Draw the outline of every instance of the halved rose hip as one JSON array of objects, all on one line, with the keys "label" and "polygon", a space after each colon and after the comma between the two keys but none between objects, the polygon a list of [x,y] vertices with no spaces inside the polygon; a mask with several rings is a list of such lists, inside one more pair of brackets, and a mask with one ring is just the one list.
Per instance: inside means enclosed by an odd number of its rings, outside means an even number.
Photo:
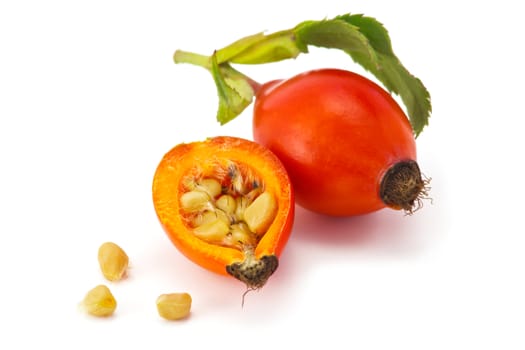
[{"label": "halved rose hip", "polygon": [[249,289],[261,288],[278,267],[278,259],[290,235],[294,217],[294,194],[287,173],[278,158],[266,148],[251,141],[235,137],[221,136],[198,142],[177,145],[164,156],[157,168],[153,183],[153,201],[158,218],[171,241],[185,256],[206,269],[222,274],[228,274],[245,283]]}]

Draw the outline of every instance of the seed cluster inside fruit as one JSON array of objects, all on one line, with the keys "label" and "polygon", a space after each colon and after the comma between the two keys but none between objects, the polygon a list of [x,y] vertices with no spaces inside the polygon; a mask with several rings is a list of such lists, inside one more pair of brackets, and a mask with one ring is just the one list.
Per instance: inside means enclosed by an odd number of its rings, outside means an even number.
[{"label": "seed cluster inside fruit", "polygon": [[197,237],[209,243],[238,249],[244,251],[253,249],[270,226],[277,214],[278,206],[275,196],[265,188],[265,184],[252,168],[244,164],[229,161],[225,163],[217,161],[212,165],[201,166],[193,168],[184,179],[182,185],[180,199],[181,214],[186,224]]}]

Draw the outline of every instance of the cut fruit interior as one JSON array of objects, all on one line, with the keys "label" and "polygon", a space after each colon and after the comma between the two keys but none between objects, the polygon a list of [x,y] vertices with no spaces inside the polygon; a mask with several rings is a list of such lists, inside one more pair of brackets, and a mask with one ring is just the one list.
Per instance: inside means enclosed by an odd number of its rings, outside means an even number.
[{"label": "cut fruit interior", "polygon": [[211,138],[204,141],[177,145],[164,156],[156,170],[153,182],[153,201],[158,218],[171,241],[185,256],[206,269],[222,274],[231,275],[244,282],[251,289],[261,287],[278,266],[278,259],[290,235],[294,217],[294,200],[293,189],[287,173],[278,158],[266,148],[252,141],[233,137],[224,136]]}]

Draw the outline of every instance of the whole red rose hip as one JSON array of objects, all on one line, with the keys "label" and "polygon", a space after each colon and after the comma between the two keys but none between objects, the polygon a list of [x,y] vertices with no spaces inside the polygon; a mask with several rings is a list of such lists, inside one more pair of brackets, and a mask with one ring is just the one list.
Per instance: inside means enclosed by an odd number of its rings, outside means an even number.
[{"label": "whole red rose hip", "polygon": [[364,214],[387,207],[404,210],[410,213],[419,207],[421,199],[426,193],[427,180],[423,179],[416,161],[416,146],[414,134],[410,123],[404,112],[388,92],[372,81],[362,76],[348,71],[336,69],[321,69],[303,73],[287,80],[273,81],[263,85],[256,95],[254,109],[253,132],[255,141],[267,147],[279,157],[288,172],[294,187],[297,203],[304,208],[320,213],[337,216],[346,216]]}]

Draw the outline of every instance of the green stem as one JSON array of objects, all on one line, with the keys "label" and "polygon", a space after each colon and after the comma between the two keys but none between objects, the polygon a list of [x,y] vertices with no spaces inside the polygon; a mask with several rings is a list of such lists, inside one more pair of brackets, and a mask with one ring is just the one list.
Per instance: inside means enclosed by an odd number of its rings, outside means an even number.
[{"label": "green stem", "polygon": [[411,74],[401,63],[393,51],[388,33],[382,24],[374,18],[361,15],[349,13],[329,19],[303,21],[293,28],[268,34],[258,33],[244,37],[216,51],[210,56],[179,50],[175,52],[173,58],[176,63],[188,63],[205,68],[212,74],[219,92],[219,110],[217,119],[223,124],[239,115],[252,101],[262,85],[232,68],[231,64],[262,64],[295,58],[299,55],[308,53],[309,46],[341,50],[349,55],[353,60],[375,76],[390,93],[399,95],[405,105],[415,136],[419,135],[428,122],[432,110],[429,92],[419,79]]},{"label": "green stem", "polygon": [[248,76],[228,65],[230,74],[234,73],[233,74],[233,78],[234,77],[238,79],[242,79],[246,81],[250,85],[253,90],[254,94],[258,94],[257,93],[260,89],[262,85]]},{"label": "green stem", "polygon": [[174,63],[187,63],[202,67],[208,70],[212,69],[211,68],[210,58],[211,57],[191,52],[180,50],[176,50],[173,56]]},{"label": "green stem", "polygon": [[[211,61],[210,56],[207,56],[191,52],[180,50],[176,50],[173,57],[175,63],[187,63],[202,67],[211,72]],[[242,79],[248,82],[255,94],[261,87],[261,84],[254,80],[227,64],[229,74],[238,79]]]}]

